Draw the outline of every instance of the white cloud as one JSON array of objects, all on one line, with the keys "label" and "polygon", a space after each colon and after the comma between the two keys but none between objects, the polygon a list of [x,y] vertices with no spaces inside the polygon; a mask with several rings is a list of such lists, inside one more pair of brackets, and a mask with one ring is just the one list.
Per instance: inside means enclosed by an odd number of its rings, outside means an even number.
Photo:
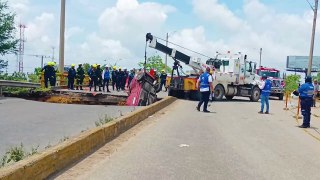
[{"label": "white cloud", "polygon": [[[102,61],[106,59],[108,60],[112,60],[113,61],[119,59],[120,57],[125,60],[124,61],[129,59],[132,55],[130,51],[122,45],[122,43],[118,40],[116,40],[104,38],[100,36],[96,33],[92,33],[86,38],[85,42],[82,43],[68,48],[68,55],[67,57],[69,65],[71,63],[85,62],[90,63],[102,63]],[[114,63],[110,61],[109,61],[108,63]],[[131,62],[127,62],[125,63],[129,63]]]},{"label": "white cloud", "polygon": [[29,12],[29,2],[30,4],[29,0],[11,0],[7,2],[9,3],[8,4],[12,9],[15,13],[17,13],[19,19],[23,17],[25,14]]},{"label": "white cloud", "polygon": [[106,8],[100,16],[98,21],[99,23],[101,34],[106,37],[116,37],[122,40],[139,36],[144,34],[150,31],[159,31],[164,24],[167,18],[169,13],[175,10],[173,7],[151,2],[147,2],[139,4],[137,0],[118,0],[116,6],[110,8]]},{"label": "white cloud", "polygon": [[84,29],[80,27],[70,27],[72,28],[67,28],[65,33],[65,37],[66,41],[73,36],[77,36],[82,35],[80,34],[84,32]]},{"label": "white cloud", "polygon": [[193,0],[194,11],[196,15],[206,20],[212,21],[218,25],[222,27],[226,28],[229,30],[233,30],[235,31],[241,28],[244,28],[245,23],[246,22],[236,16],[232,11],[228,9],[226,5],[222,4],[219,3],[218,0]]},{"label": "white cloud", "polygon": [[[214,24],[217,29],[225,34],[223,45],[218,50],[227,48],[234,51],[241,51],[246,53],[255,60],[259,60],[259,49],[263,47],[263,65],[267,65],[276,67],[285,68],[286,55],[308,55],[309,49],[309,43],[311,28],[312,15],[308,11],[304,15],[280,13],[258,0],[245,0],[243,6],[243,16],[236,16],[226,5],[222,4],[217,0],[193,0],[194,11],[198,17],[206,21],[206,22]],[[206,39],[202,44],[210,44],[210,40]]]}]

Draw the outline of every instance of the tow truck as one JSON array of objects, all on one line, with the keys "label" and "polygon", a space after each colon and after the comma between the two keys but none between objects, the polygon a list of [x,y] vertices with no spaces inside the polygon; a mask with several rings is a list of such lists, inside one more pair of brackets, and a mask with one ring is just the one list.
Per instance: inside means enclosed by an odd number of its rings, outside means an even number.
[{"label": "tow truck", "polygon": [[261,78],[263,74],[266,74],[269,79],[271,79],[272,83],[272,87],[270,96],[274,96],[279,98],[279,100],[283,100],[284,94],[284,82],[282,78],[280,78],[280,70],[278,70],[274,68],[262,67],[262,66],[258,68],[256,72]]},{"label": "tow truck", "polygon": [[[261,81],[259,77],[256,73],[256,63],[247,60],[247,55],[242,55],[241,53],[233,54],[229,53],[225,54],[217,54],[215,58],[209,58],[203,63],[200,58],[192,57],[181,52],[173,48],[171,48],[157,41],[157,38],[150,33],[146,33],[146,40],[149,44],[149,47],[153,48],[166,54],[173,58],[174,63],[170,78],[168,77],[169,84],[168,89],[168,95],[180,98],[186,98],[198,100],[199,98],[199,93],[196,87],[196,84],[200,74],[208,67],[217,69],[213,83],[214,87],[214,100],[222,100],[225,96],[227,100],[231,100],[235,96],[240,96],[249,97],[251,101],[257,102],[260,97],[260,90],[258,86]],[[192,68],[195,73],[188,75],[181,75],[178,70],[182,68],[180,61]],[[173,74],[175,70],[177,74]]]}]

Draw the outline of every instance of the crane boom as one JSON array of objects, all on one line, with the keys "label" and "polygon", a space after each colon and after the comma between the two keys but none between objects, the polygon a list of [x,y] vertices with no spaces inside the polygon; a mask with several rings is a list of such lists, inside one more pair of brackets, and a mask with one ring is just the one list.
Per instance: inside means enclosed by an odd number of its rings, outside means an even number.
[{"label": "crane boom", "polygon": [[146,41],[149,42],[149,47],[153,48],[162,52],[170,56],[175,60],[181,61],[182,62],[191,67],[196,71],[204,70],[206,66],[206,65],[201,63],[200,59],[196,59],[181,52],[173,48],[171,48],[165,45],[158,42],[157,43],[157,39],[150,33],[147,33],[146,36]]}]

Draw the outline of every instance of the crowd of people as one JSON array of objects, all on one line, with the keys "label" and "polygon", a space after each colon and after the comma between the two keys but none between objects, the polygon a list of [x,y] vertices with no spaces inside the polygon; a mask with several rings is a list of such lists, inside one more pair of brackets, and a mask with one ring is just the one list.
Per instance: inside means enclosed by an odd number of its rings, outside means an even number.
[{"label": "crowd of people", "polygon": [[[98,64],[92,64],[87,73],[84,69],[82,64],[80,63],[76,69],[75,64],[72,64],[68,71],[67,75],[68,83],[68,90],[83,90],[83,85],[86,73],[89,76],[89,91],[95,91],[95,92],[99,91],[110,92],[109,85],[111,85],[113,91],[120,91],[130,87],[129,86],[131,82],[137,73],[138,72],[143,70],[141,69],[137,70],[134,68],[129,71],[127,68],[116,67],[116,66],[111,67],[107,64],[104,69]],[[46,66],[44,66],[42,70],[44,73],[44,84],[47,89],[50,82],[50,86],[56,86],[56,74],[57,70],[55,62],[48,62]],[[160,75],[155,71],[154,78],[155,76],[156,81],[160,83],[161,89],[165,86],[167,75],[165,71],[166,70],[162,70]]]},{"label": "crowd of people", "polygon": [[123,68],[119,67],[118,70],[116,66],[111,67],[107,65],[106,64],[105,69],[102,70],[100,65],[94,64],[93,64],[89,70],[88,73],[90,81],[89,84],[89,90],[91,91],[93,87],[94,92],[95,91],[105,91],[110,92],[109,87],[110,82],[113,82],[111,83],[112,89],[113,91],[117,91],[124,90],[129,87],[130,84],[135,75],[136,71],[135,69],[130,69],[132,70],[128,71],[127,68],[121,69]]}]

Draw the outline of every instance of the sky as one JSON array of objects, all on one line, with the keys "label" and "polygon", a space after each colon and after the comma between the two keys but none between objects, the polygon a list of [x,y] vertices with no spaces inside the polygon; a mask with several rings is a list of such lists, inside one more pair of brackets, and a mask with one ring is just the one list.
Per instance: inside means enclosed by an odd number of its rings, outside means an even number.
[{"label": "sky", "polygon": [[[248,59],[258,62],[260,48],[262,48],[262,65],[278,68],[284,71],[286,64],[286,56],[291,55],[309,55],[313,13],[306,0],[177,0],[173,1],[167,0],[66,0],[66,27],[65,64],[69,65],[73,63],[87,63],[112,64],[117,63],[118,66],[130,68],[137,67],[138,62],[144,60],[145,40],[145,34],[149,32],[158,37],[164,38],[169,32],[169,41],[211,57],[215,56],[216,52],[225,53],[229,51],[233,53],[240,52],[248,55]],[[30,72],[41,65],[41,58],[32,55],[44,55],[50,57],[44,59],[44,63],[51,61],[52,55],[58,62],[59,45],[60,0],[45,1],[41,0],[8,0],[10,8],[16,13],[16,26],[20,23],[26,25],[25,33],[24,72]],[[8,73],[13,72],[17,70],[16,56],[8,55],[2,58],[9,61]],[[316,34],[315,51],[314,55],[320,55],[319,39],[320,29],[318,28]],[[163,53],[147,48],[147,56],[159,55],[164,57]],[[180,50],[186,54],[200,57],[205,62],[206,58],[185,50]],[[170,67],[173,61],[169,58],[168,64]],[[320,27],[320,20],[316,25]]]}]

